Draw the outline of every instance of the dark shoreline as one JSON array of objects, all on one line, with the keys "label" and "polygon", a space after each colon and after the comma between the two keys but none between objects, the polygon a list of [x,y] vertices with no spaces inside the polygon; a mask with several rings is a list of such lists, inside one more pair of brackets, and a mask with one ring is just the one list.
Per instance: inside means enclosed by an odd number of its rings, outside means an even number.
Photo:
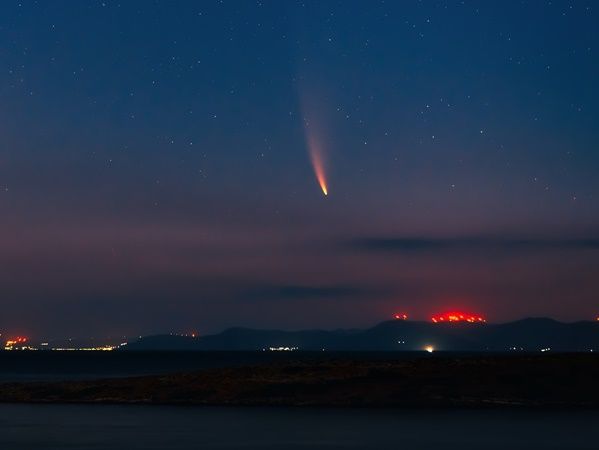
[{"label": "dark shoreline", "polygon": [[18,382],[0,384],[0,403],[153,404],[158,405],[337,407],[424,409],[452,408],[469,409],[599,409],[599,355],[581,354],[554,354],[550,355],[517,355],[436,356],[386,360],[296,360],[240,367],[210,368],[202,371],[120,378],[51,382]]}]

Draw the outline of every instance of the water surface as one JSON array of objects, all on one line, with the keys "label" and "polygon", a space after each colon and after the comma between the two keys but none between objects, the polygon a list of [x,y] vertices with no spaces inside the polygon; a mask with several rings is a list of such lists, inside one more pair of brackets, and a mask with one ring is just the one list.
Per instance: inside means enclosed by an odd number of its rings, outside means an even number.
[{"label": "water surface", "polygon": [[589,412],[410,411],[353,409],[233,408],[83,405],[0,405],[0,449],[54,450],[59,449],[97,450],[104,449],[126,450],[135,449],[159,450],[198,449],[407,449],[423,450],[432,449],[502,449],[566,449],[570,450],[597,449],[596,426],[599,421],[599,413]]}]

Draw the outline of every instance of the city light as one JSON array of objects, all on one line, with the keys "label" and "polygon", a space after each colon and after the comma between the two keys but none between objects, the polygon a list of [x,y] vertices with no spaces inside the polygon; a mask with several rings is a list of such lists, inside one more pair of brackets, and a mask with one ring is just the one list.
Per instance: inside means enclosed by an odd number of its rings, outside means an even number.
[{"label": "city light", "polygon": [[424,349],[425,351],[429,353],[433,353],[435,350],[433,346],[426,346]]},{"label": "city light", "polygon": [[51,350],[56,351],[112,351],[120,347],[118,346],[106,345],[107,346],[91,347],[55,347],[51,348]]},{"label": "city light", "polygon": [[408,315],[403,313],[398,313],[400,314],[395,314],[394,317],[397,320],[406,320],[408,319]]},{"label": "city light", "polygon": [[44,341],[38,343],[30,342],[29,338],[21,336],[5,340],[4,350],[9,351],[35,350],[52,351],[112,351],[127,345],[127,341],[120,344],[112,344],[92,346],[76,346],[52,345],[51,343]]}]

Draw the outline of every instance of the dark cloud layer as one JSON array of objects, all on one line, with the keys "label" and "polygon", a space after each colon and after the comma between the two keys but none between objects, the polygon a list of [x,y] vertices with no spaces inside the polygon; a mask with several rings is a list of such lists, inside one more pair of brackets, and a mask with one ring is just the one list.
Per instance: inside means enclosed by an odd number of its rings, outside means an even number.
[{"label": "dark cloud layer", "polygon": [[410,237],[367,237],[344,241],[342,246],[354,250],[372,252],[420,253],[431,252],[456,251],[504,251],[509,252],[532,251],[572,250],[599,250],[599,238],[570,238],[566,237],[545,239],[504,237],[464,237],[454,238]]}]

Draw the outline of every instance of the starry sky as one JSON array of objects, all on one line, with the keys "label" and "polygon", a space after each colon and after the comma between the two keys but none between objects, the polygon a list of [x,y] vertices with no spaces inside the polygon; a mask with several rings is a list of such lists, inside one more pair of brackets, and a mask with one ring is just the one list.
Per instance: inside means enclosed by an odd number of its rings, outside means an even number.
[{"label": "starry sky", "polygon": [[[594,1],[215,1],[7,1],[0,2],[0,332],[53,337],[197,331],[204,334],[235,325],[289,329],[369,326],[404,311],[417,320],[451,309],[465,309],[499,322],[530,316],[547,316],[569,321],[594,318],[599,312],[599,7]],[[323,196],[313,166],[315,153],[329,193]]]}]

